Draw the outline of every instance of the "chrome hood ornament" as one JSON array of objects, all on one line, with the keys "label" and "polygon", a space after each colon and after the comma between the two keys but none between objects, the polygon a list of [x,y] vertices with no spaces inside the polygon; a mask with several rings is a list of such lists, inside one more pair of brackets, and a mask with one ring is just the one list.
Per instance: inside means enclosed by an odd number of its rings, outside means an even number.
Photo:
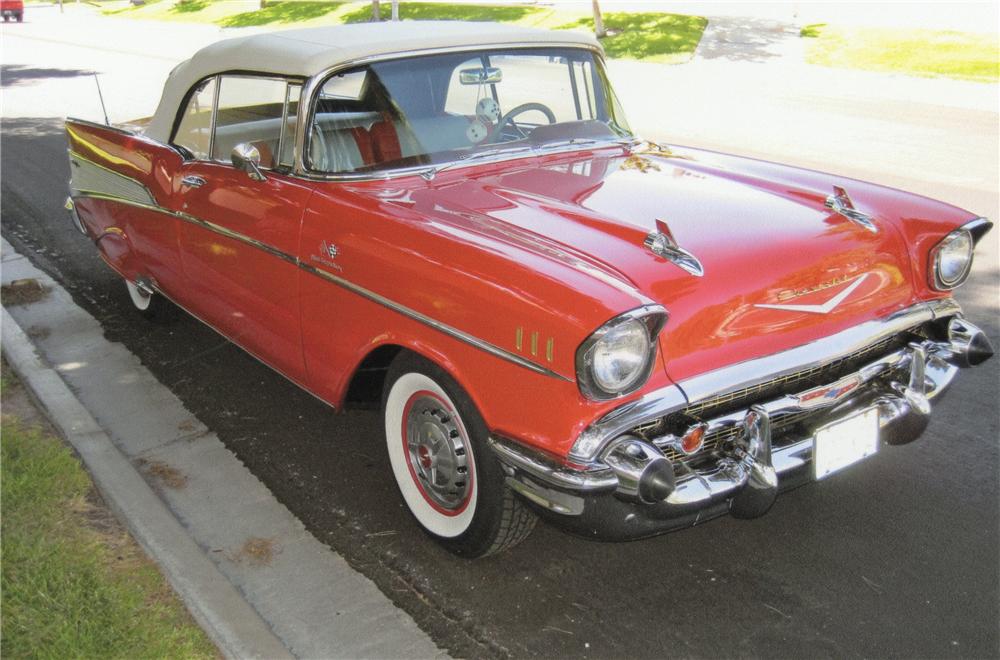
[{"label": "chrome hood ornament", "polygon": [[690,274],[699,277],[704,276],[704,269],[698,258],[686,250],[680,248],[666,223],[662,220],[656,219],[656,229],[647,236],[644,241],[644,246],[657,255],[673,263]]},{"label": "chrome hood ornament", "polygon": [[827,197],[825,201],[825,206],[834,212],[844,217],[861,226],[872,233],[877,233],[878,229],[871,216],[857,210],[845,189],[838,186],[834,186],[834,194]]},{"label": "chrome hood ornament", "polygon": [[761,308],[819,314],[828,314],[855,291],[867,278],[872,273],[868,272],[856,277],[853,282],[823,304],[756,304],[755,307]]}]

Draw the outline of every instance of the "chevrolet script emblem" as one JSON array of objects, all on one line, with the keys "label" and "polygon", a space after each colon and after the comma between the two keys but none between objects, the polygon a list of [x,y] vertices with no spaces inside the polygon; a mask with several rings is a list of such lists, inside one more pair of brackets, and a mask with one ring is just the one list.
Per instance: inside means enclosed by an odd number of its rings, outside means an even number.
[{"label": "chevrolet script emblem", "polygon": [[853,293],[867,278],[872,273],[864,273],[856,278],[853,282],[823,304],[756,304],[754,307],[780,310],[819,314],[828,314]]}]

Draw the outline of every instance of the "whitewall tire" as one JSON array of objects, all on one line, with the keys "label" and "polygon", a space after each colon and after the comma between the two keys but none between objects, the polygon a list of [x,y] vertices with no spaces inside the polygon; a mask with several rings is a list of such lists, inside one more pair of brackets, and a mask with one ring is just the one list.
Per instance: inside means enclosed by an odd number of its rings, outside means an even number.
[{"label": "whitewall tire", "polygon": [[535,514],[506,485],[503,470],[487,443],[488,433],[486,425],[471,399],[447,373],[424,358],[404,351],[392,362],[383,388],[382,409],[390,468],[404,502],[416,521],[428,535],[455,554],[467,557],[479,557],[501,552],[519,543],[529,535],[536,521]]}]

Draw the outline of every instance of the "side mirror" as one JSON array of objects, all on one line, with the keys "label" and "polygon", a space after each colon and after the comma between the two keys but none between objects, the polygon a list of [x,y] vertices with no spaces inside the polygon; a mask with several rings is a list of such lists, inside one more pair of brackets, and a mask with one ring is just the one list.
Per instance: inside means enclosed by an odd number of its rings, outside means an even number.
[{"label": "side mirror", "polygon": [[247,143],[240,143],[234,147],[231,153],[231,162],[236,169],[246,172],[251,179],[258,181],[263,181],[267,179],[260,169],[261,156],[259,150],[251,144]]}]

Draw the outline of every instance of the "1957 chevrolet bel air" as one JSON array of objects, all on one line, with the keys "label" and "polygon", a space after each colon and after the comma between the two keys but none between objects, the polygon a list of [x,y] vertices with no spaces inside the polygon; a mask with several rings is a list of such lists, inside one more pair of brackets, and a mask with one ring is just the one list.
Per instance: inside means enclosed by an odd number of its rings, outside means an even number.
[{"label": "1957 chevrolet bel air", "polygon": [[926,198],[842,177],[711,152],[652,144],[632,135],[607,77],[599,45],[587,35],[482,24],[408,22],[296,30],[221,41],[198,52],[170,74],[153,118],[117,128],[70,118],[71,217],[125,282],[135,307],[150,315],[171,300],[336,409],[356,400],[381,401],[390,471],[418,525],[454,553],[476,557],[509,548],[530,533],[538,513],[576,533],[603,539],[633,539],[683,527],[724,513],[747,519],[765,514],[781,489],[829,475],[884,448],[910,442],[925,430],[932,404],[959,371],[991,357],[993,348],[950,295],[969,275],[975,244],[992,226],[986,219]]}]

